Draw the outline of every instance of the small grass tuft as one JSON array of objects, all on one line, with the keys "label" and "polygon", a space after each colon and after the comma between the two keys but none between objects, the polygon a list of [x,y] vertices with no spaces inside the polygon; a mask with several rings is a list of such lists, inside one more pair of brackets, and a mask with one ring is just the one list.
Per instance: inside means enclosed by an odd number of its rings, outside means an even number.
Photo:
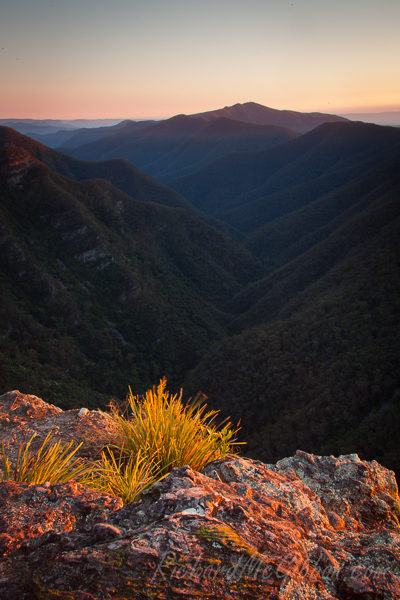
[{"label": "small grass tuft", "polygon": [[46,482],[55,483],[63,483],[73,479],[79,482],[83,482],[86,478],[93,467],[81,459],[74,456],[82,444],[81,443],[73,449],[74,440],[62,446],[60,441],[50,444],[53,434],[51,431],[46,437],[39,449],[35,452],[30,451],[31,444],[37,433],[34,433],[28,442],[20,445],[19,451],[15,465],[12,468],[11,461],[7,458],[3,441],[2,444],[2,469],[0,473],[0,481],[12,480],[17,482],[32,483],[37,484]]},{"label": "small grass tuft", "polygon": [[139,452],[137,455],[131,454],[127,457],[123,450],[116,455],[109,446],[103,452],[99,461],[93,464],[93,470],[85,482],[87,486],[92,488],[121,498],[124,504],[130,503],[138,499],[142,493],[149,488],[160,479],[157,473],[157,465]]}]

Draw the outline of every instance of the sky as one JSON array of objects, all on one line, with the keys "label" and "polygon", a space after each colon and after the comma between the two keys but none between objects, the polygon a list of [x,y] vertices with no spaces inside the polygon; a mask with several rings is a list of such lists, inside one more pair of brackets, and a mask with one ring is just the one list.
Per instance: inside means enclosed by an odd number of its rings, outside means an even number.
[{"label": "sky", "polygon": [[342,113],[400,110],[400,0],[0,0],[0,118],[162,118],[182,113],[189,114],[249,101],[280,109]]}]

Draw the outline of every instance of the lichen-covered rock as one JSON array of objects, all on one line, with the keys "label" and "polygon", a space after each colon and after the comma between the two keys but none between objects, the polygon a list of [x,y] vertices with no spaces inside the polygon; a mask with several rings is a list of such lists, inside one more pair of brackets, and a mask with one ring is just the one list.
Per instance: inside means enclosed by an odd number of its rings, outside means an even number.
[{"label": "lichen-covered rock", "polygon": [[[175,599],[182,598],[312,600],[394,599],[399,597],[400,583],[398,500],[393,474],[376,463],[364,463],[354,456],[320,457],[300,453],[273,466],[235,457],[209,464],[201,474],[186,467],[174,469],[166,479],[156,485],[138,502],[102,515],[100,510],[92,521],[77,518],[62,531],[55,527],[16,548],[7,559],[21,570],[22,592],[35,599],[60,598],[92,598],[97,600],[155,598]],[[345,521],[345,527],[339,527],[330,515],[335,497],[337,515]],[[28,485],[25,494],[34,488],[34,494],[44,497],[45,491]],[[71,510],[66,500],[64,518],[66,523]],[[6,598],[24,598],[16,587],[15,595]]]},{"label": "lichen-covered rock", "polygon": [[[0,598],[31,599],[32,595],[29,574],[26,583],[22,576],[25,571],[25,562],[28,556],[34,554],[42,546],[46,547],[47,560],[51,553],[51,548],[61,545],[64,549],[69,547],[68,533],[75,530],[91,531],[97,522],[105,522],[110,514],[123,506],[121,499],[90,490],[72,481],[64,484],[50,484],[36,485],[5,481],[0,484],[0,556],[2,560],[0,564]],[[51,568],[51,562],[43,564],[45,568]]]},{"label": "lichen-covered rock", "polygon": [[[0,600],[124,600],[210,598],[214,600],[394,600],[400,598],[400,551],[399,500],[394,474],[375,462],[361,461],[357,455],[321,457],[298,451],[296,455],[270,465],[238,457],[212,462],[200,474],[187,467],[177,468],[145,494],[140,501],[121,508],[103,495],[88,497],[94,493],[72,483],[61,486],[33,486],[5,483],[2,508],[13,516],[1,523],[5,533],[15,540],[2,539],[6,554],[0,570]],[[46,512],[54,490],[61,515],[46,522]],[[32,536],[25,533],[28,515],[30,520]]]},{"label": "lichen-covered rock", "polygon": [[108,514],[122,507],[121,499],[105,494],[90,490],[72,481],[64,484],[52,484],[46,483],[38,485],[5,481],[0,484],[0,556],[5,556],[17,550],[23,544],[25,549],[36,547],[41,542],[40,537],[45,533],[64,533],[76,528],[91,529],[94,523],[107,519]]}]

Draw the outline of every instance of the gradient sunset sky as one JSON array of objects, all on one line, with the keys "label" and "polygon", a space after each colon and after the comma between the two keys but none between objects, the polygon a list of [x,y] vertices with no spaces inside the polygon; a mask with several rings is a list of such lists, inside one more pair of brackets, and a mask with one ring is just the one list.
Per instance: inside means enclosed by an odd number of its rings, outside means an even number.
[{"label": "gradient sunset sky", "polygon": [[0,67],[1,79],[0,118],[159,118],[214,109],[239,102],[254,101],[275,108],[305,111],[346,112],[381,110],[400,110],[400,0],[73,0],[0,0]]}]

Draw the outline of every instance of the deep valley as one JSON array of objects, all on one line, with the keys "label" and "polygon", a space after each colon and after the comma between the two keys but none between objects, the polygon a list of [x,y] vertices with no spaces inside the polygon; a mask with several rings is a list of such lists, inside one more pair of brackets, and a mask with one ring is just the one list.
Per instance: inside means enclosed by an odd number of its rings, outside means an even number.
[{"label": "deep valley", "polygon": [[0,365],[1,393],[17,388],[65,408],[103,406],[113,397],[123,398],[129,386],[139,392],[166,376],[172,389],[183,386],[187,397],[201,390],[208,398],[208,403],[236,422],[240,419],[247,454],[270,463],[300,449],[325,454],[359,453],[399,472],[400,417],[400,129],[350,121],[335,116],[277,111],[251,103],[198,115],[181,115],[164,121],[130,122],[89,129],[37,132],[30,138],[7,127],[0,127],[0,276],[1,280]]}]

